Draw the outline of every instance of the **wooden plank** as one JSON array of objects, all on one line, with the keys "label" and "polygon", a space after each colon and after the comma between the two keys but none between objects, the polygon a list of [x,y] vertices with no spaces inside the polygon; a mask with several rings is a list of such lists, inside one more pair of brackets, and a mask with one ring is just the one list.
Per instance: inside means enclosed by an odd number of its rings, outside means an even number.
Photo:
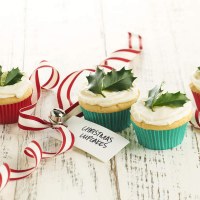
[{"label": "wooden plank", "polygon": [[29,1],[27,5],[28,12],[27,17],[27,32],[26,41],[25,64],[28,70],[37,65],[39,61],[45,59],[50,61],[62,71],[65,75],[74,70],[87,67],[92,67],[98,64],[105,57],[104,52],[103,32],[100,11],[99,5],[98,1],[91,1],[91,0],[75,2],[60,0],[58,1],[37,1],[35,2]]},{"label": "wooden plank", "polygon": [[25,9],[25,1],[23,0],[19,2],[9,0],[5,2],[0,2],[0,29],[1,29],[0,33],[1,53],[0,58],[0,62],[4,69],[10,69],[10,68],[18,66],[18,67],[23,68],[23,64],[24,44],[24,31]]}]

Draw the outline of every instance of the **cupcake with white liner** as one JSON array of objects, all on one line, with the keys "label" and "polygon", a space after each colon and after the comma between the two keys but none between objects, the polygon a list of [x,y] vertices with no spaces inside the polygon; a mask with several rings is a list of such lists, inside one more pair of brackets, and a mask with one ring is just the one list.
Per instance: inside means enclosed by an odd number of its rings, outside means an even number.
[{"label": "cupcake with white liner", "polygon": [[173,93],[166,92],[164,93],[161,87],[157,86],[148,92],[148,99],[144,99],[137,102],[132,106],[131,111],[131,121],[135,131],[139,144],[147,148],[157,150],[163,150],[172,148],[182,143],[186,130],[187,125],[190,120],[192,116],[192,104],[186,96],[185,94],[179,92]]},{"label": "cupcake with white liner", "polygon": [[78,97],[80,106],[81,106],[85,119],[101,125],[105,127],[114,131],[121,131],[126,128],[130,125],[130,109],[132,104],[136,102],[139,96],[139,90],[133,85],[133,81],[136,79],[131,71],[124,68],[118,71],[114,70],[114,68],[111,72],[105,73],[104,71],[97,67],[96,72],[87,76],[88,83],[80,90]]},{"label": "cupcake with white liner", "polygon": [[14,68],[11,70],[6,72],[2,72],[2,67],[0,67],[0,124],[6,124],[15,123],[18,121],[19,111],[22,107],[25,107],[31,104],[32,86],[31,82],[29,80],[18,68]]}]

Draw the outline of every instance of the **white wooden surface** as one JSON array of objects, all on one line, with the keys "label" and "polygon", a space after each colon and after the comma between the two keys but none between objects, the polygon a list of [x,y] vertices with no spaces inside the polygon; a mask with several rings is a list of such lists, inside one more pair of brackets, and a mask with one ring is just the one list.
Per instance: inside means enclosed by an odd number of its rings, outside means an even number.
[{"label": "white wooden surface", "polygon": [[[36,67],[40,60],[47,59],[59,69],[63,76],[74,70],[99,64],[110,52],[124,46],[126,41],[125,34],[128,31],[139,33],[143,36],[144,51],[135,67],[135,72],[138,77],[137,84],[142,93],[164,79],[170,89],[185,91],[192,98],[188,85],[192,71],[200,64],[200,0],[191,1],[185,0],[112,0],[108,1],[104,0],[17,0],[0,0],[0,64],[8,69],[17,65],[29,74]],[[130,128],[122,132],[122,135],[130,140],[130,144],[109,162],[105,164],[94,159],[87,154],[75,148],[69,152],[47,161],[43,161],[39,167],[29,178],[16,182],[10,182],[0,194],[0,200],[62,200],[66,199],[83,200],[165,200],[200,200],[200,134],[193,132],[189,126],[183,144],[172,150],[162,151],[154,151],[142,148],[136,141],[135,135]],[[0,126],[0,163],[7,162],[14,168],[21,169],[29,164],[22,152],[25,146],[34,138],[41,141],[45,149],[55,149],[60,142],[48,138],[48,132],[38,133],[22,131],[15,124],[11,125]],[[54,104],[51,100],[55,97],[53,92],[45,93],[38,107],[36,114],[45,117]]]}]

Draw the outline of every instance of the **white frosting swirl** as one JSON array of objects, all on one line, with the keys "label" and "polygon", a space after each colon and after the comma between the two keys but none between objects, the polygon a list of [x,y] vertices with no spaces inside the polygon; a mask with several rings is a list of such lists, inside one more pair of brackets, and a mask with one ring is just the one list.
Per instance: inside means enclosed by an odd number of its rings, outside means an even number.
[{"label": "white frosting swirl", "polygon": [[102,95],[93,93],[94,92],[89,91],[87,87],[84,87],[84,89],[80,90],[79,95],[79,100],[85,103],[92,105],[98,105],[103,107],[107,107],[121,103],[131,101],[137,98],[139,94],[139,90],[137,88],[133,87],[127,90],[119,91],[115,92],[103,91],[104,97]]},{"label": "white frosting swirl", "polygon": [[199,90],[200,90],[200,70],[197,70],[193,73],[192,78],[192,82],[195,87]]},{"label": "white frosting swirl", "polygon": [[191,101],[188,102],[183,105],[183,107],[172,108],[167,106],[157,107],[153,111],[145,106],[144,103],[144,101],[139,101],[132,105],[131,110],[131,114],[135,121],[139,122],[143,122],[147,124],[162,126],[163,125],[169,125],[175,122],[190,114],[192,110],[192,105]]},{"label": "white frosting swirl", "polygon": [[26,92],[31,85],[32,84],[28,78],[24,76],[23,76],[21,80],[22,81],[17,82],[16,84],[4,86],[0,86],[0,98],[5,98],[14,97],[21,98]]}]

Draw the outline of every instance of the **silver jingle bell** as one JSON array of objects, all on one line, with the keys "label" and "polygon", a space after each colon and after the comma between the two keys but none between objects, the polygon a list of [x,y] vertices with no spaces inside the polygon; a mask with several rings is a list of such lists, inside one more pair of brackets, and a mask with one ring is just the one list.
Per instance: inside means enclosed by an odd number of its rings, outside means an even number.
[{"label": "silver jingle bell", "polygon": [[63,124],[66,120],[66,115],[65,111],[59,108],[54,108],[56,109],[53,109],[50,113],[49,119],[52,123],[57,124]]}]

